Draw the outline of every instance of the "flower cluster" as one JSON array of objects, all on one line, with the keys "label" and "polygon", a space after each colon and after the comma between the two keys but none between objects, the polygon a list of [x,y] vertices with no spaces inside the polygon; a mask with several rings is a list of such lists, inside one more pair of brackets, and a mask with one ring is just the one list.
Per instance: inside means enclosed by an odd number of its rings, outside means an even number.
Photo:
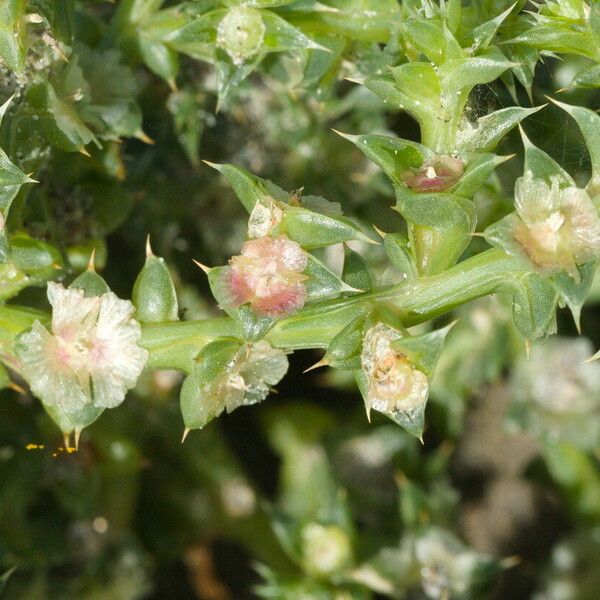
[{"label": "flower cluster", "polygon": [[208,384],[203,390],[203,396],[209,399],[218,398],[219,405],[230,413],[238,407],[255,404],[262,401],[267,397],[272,386],[278,384],[288,370],[288,360],[285,352],[271,347],[268,342],[262,340],[256,343],[242,346],[227,366],[225,370]]},{"label": "flower cluster", "polygon": [[248,241],[243,245],[241,254],[232,258],[229,267],[224,268],[223,283],[227,299],[226,304],[231,307],[237,307],[249,303],[253,311],[261,316],[280,317],[290,314],[304,305],[307,297],[305,282],[307,276],[302,274],[308,264],[308,255],[297,243],[282,235],[276,238],[266,237]]},{"label": "flower cluster", "polygon": [[33,391],[45,404],[65,413],[74,413],[90,405],[101,408],[111,408],[121,404],[127,391],[134,386],[148,358],[148,351],[136,345],[141,335],[140,324],[133,318],[134,308],[131,302],[119,299],[111,291],[99,296],[85,297],[83,290],[64,288],[61,284],[50,282],[48,286],[48,298],[53,309],[50,332],[37,320],[30,330],[21,336],[16,348],[22,374],[29,383]]},{"label": "flower cluster", "polygon": [[423,409],[428,397],[429,385],[427,376],[413,365],[407,356],[394,350],[392,342],[402,337],[399,332],[379,322],[367,331],[364,337],[361,363],[368,382],[368,388],[365,399],[368,412],[372,408],[382,413],[391,415],[402,414],[413,415]]},{"label": "flower cluster", "polygon": [[511,424],[531,431],[542,438],[555,442],[565,439],[582,448],[595,448],[600,442],[600,363],[584,363],[593,353],[591,344],[585,338],[571,339],[557,337],[550,339],[543,345],[537,345],[532,348],[530,357],[517,363],[511,382],[512,400],[510,415]]},{"label": "flower cluster", "polygon": [[579,277],[577,266],[600,257],[600,218],[589,196],[586,191],[572,186],[561,188],[555,177],[549,186],[544,180],[535,178],[529,171],[525,176],[517,180],[515,187],[515,202],[518,218],[514,225],[513,234],[515,239],[532,262],[542,270],[552,273],[564,270],[575,279]]}]

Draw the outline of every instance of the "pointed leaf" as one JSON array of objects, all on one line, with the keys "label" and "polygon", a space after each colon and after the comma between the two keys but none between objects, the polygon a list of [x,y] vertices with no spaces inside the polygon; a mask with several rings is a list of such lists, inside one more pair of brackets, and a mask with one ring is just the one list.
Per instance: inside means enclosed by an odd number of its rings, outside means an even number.
[{"label": "pointed leaf", "polygon": [[373,277],[367,264],[361,255],[345,245],[344,250],[344,261],[342,275],[342,280],[351,287],[365,291],[371,290],[374,285]]}]

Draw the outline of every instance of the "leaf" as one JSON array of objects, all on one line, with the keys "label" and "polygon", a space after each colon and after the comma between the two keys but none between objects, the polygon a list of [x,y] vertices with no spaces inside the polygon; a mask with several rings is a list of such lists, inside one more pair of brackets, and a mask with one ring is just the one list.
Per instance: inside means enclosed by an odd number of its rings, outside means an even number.
[{"label": "leaf", "polygon": [[397,351],[406,355],[417,368],[423,372],[430,378],[433,376],[434,370],[442,351],[446,336],[455,323],[451,324],[441,329],[435,330],[424,334],[404,336],[392,342],[392,347]]},{"label": "leaf", "polygon": [[312,255],[308,255],[308,265],[303,273],[310,278],[305,282],[309,301],[319,301],[334,298],[338,296],[343,292],[356,292],[361,290],[356,290],[347,285],[320,261]]},{"label": "leaf", "polygon": [[583,106],[573,106],[553,100],[552,101],[570,115],[576,122],[580,129],[591,157],[592,173],[592,178],[600,182],[600,115],[593,111]]},{"label": "leaf", "polygon": [[555,161],[546,153],[539,148],[533,145],[521,128],[521,136],[525,150],[524,165],[524,172],[530,171],[535,178],[540,178],[548,180],[554,177],[563,185],[570,186],[576,186],[570,175]]},{"label": "leaf", "polygon": [[512,157],[504,157],[489,153],[482,153],[470,157],[466,164],[465,171],[456,185],[451,190],[453,194],[459,195],[465,198],[471,199],[477,190],[483,186],[490,176],[499,165]]},{"label": "leaf", "polygon": [[384,248],[387,255],[394,266],[402,273],[404,273],[407,279],[413,279],[419,276],[411,254],[409,240],[403,234],[395,233],[389,233],[384,236]]},{"label": "leaf", "polygon": [[501,291],[510,291],[513,296],[513,317],[516,327],[526,340],[532,340],[556,332],[555,314],[558,297],[556,290],[549,279],[533,271],[507,278],[501,287]]},{"label": "leaf", "polygon": [[92,270],[86,270],[73,280],[69,287],[73,289],[79,289],[83,290],[86,297],[99,296],[104,294],[110,292],[110,288],[104,279],[99,274]]},{"label": "leaf", "polygon": [[418,270],[422,274],[432,275],[441,272],[456,262],[460,257],[470,241],[475,228],[476,218],[474,206],[471,201],[456,195],[447,193],[414,193],[406,189],[396,188],[397,203],[396,208],[411,225],[409,232],[410,240]]},{"label": "leaf", "polygon": [[598,59],[598,51],[593,41],[591,31],[578,30],[567,24],[562,24],[556,21],[550,24],[539,24],[535,25],[514,39],[510,40],[511,43],[519,43],[528,45],[540,50],[571,54],[576,54],[589,57],[593,59]]},{"label": "leaf", "polygon": [[486,51],[488,52],[473,57],[449,60],[440,66],[439,74],[444,92],[451,95],[470,91],[474,86],[492,82],[513,65],[499,52]]},{"label": "leaf", "polygon": [[17,569],[17,567],[15,566],[8,570],[3,573],[0,577],[0,593],[4,590],[9,579],[12,575]]},{"label": "leaf", "polygon": [[328,49],[318,44],[309,38],[297,28],[290,24],[286,20],[272,12],[268,11],[261,11],[262,19],[266,29],[263,44],[263,50],[266,52],[282,52],[291,50],[312,49],[324,51],[328,51]]},{"label": "leaf", "polygon": [[135,281],[132,293],[132,301],[136,309],[136,319],[143,323],[155,323],[169,321],[174,321],[178,319],[178,302],[174,284],[169,271],[163,259],[152,254],[146,256],[145,264]]},{"label": "leaf", "polygon": [[515,107],[517,106],[502,109],[480,118],[479,118],[475,127],[470,127],[458,133],[458,150],[475,152],[492,151],[507,133],[524,119],[534,113],[540,110],[543,106],[531,108]]},{"label": "leaf", "polygon": [[289,195],[287,192],[270,181],[259,178],[243,168],[228,164],[220,164],[207,162],[207,164],[218,171],[227,178],[238,198],[249,214],[252,211],[256,203],[262,200],[270,198],[283,202],[287,202]]},{"label": "leaf", "polygon": [[217,74],[217,87],[218,93],[217,112],[223,109],[231,95],[238,85],[252,73],[258,66],[264,57],[264,54],[260,53],[251,59],[246,61],[240,65],[235,65],[232,60],[226,52],[220,48],[215,48],[214,62]]},{"label": "leaf", "polygon": [[565,272],[561,272],[555,275],[553,280],[560,294],[560,301],[568,306],[571,311],[577,330],[580,331],[580,319],[581,311],[590,290],[596,270],[596,262],[591,262],[579,267],[580,281],[577,282]]},{"label": "leaf", "polygon": [[344,245],[344,261],[342,275],[342,280],[351,287],[364,291],[368,291],[372,289],[374,285],[373,277],[367,264],[363,258],[357,252]]},{"label": "leaf", "polygon": [[22,72],[25,66],[25,60],[27,51],[26,36],[26,25],[23,19],[27,6],[27,0],[4,0],[0,6],[0,57],[7,65],[9,69],[18,73]]},{"label": "leaf", "polygon": [[600,64],[597,64],[583,70],[576,75],[572,83],[574,86],[585,89],[592,89],[600,87]]},{"label": "leaf", "polygon": [[415,19],[408,19],[402,23],[401,28],[402,33],[409,41],[411,46],[415,48],[419,53],[423,54],[431,61],[436,64],[442,63],[445,57],[446,41],[443,30],[439,23],[433,20]]},{"label": "leaf", "polygon": [[508,8],[496,17],[479,25],[470,31],[466,38],[466,45],[470,46],[474,52],[480,49],[485,49],[490,45],[500,26],[516,6],[517,2],[515,2]]},{"label": "leaf", "polygon": [[365,315],[359,315],[338,333],[332,340],[323,359],[323,363],[334,368],[346,370],[353,370],[360,369],[361,365],[361,355],[365,321]]},{"label": "leaf", "polygon": [[380,167],[393,182],[399,184],[403,183],[402,176],[408,169],[420,167],[425,160],[433,156],[433,152],[419,143],[391,136],[381,135],[352,135],[339,133],[353,143],[364,153],[366,157]]},{"label": "leaf", "polygon": [[27,100],[36,111],[39,117],[40,126],[48,142],[57,147],[68,152],[79,151],[92,141],[100,148],[100,145],[94,134],[85,123],[79,109],[90,103],[90,93],[89,86],[75,56],[48,81],[35,83],[28,89]]}]

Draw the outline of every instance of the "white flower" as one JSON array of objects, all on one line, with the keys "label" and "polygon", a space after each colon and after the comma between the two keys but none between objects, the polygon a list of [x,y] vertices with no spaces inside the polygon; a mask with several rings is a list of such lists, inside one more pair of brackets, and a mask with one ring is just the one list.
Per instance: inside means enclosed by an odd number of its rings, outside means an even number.
[{"label": "white flower", "polygon": [[393,349],[392,342],[402,337],[398,331],[379,322],[367,331],[364,338],[361,362],[368,384],[366,397],[367,409],[372,408],[387,415],[396,415],[400,412],[411,416],[422,411],[427,400],[429,388],[427,376],[415,367],[407,357]]},{"label": "white flower", "polygon": [[228,413],[241,406],[251,405],[262,401],[267,397],[272,386],[280,382],[288,368],[288,360],[285,352],[271,347],[264,339],[253,344],[242,346],[228,366],[225,372],[213,380],[203,391],[207,397],[221,397],[223,406]]},{"label": "white flower", "polygon": [[518,179],[515,186],[515,202],[519,221],[515,224],[513,235],[532,262],[542,269],[552,273],[564,270],[576,280],[580,277],[576,266],[600,258],[600,218],[587,192],[575,187],[560,188],[555,178],[549,186],[543,179],[535,179],[529,171],[524,177]]},{"label": "white flower", "polygon": [[48,287],[48,298],[53,309],[50,332],[37,320],[29,331],[20,337],[16,350],[21,363],[21,372],[30,385],[33,392],[46,404],[66,413],[74,413],[89,405],[106,408],[115,407],[123,401],[127,390],[134,386],[148,358],[148,351],[136,345],[142,333],[139,323],[133,319],[134,308],[131,302],[119,299],[111,292],[96,297],[85,297],[82,290],[65,288],[60,284],[49,282]]}]

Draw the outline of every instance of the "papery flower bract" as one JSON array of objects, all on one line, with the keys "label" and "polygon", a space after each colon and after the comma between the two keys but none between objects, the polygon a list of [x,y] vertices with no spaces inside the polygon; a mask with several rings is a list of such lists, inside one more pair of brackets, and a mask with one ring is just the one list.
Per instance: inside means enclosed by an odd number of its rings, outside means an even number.
[{"label": "papery flower bract", "polygon": [[368,412],[371,408],[397,419],[401,414],[410,420],[414,420],[423,410],[428,397],[429,385],[427,376],[413,365],[407,356],[395,351],[391,343],[403,336],[398,331],[379,322],[367,331],[364,337],[361,361],[363,372],[366,377],[368,387],[365,400]]},{"label": "papery flower bract", "polygon": [[284,215],[283,210],[276,201],[270,198],[267,198],[262,201],[257,201],[250,215],[248,223],[248,237],[253,238],[260,238],[271,234],[272,230],[282,221]]},{"label": "papery flower bract", "polygon": [[266,28],[259,10],[246,7],[233,7],[220,22],[217,29],[217,45],[225,50],[235,65],[240,65],[260,52],[263,44]]},{"label": "papery flower bract", "polygon": [[304,281],[308,278],[301,273],[307,267],[308,255],[297,243],[283,235],[276,238],[266,237],[248,241],[243,246],[241,254],[230,259],[230,266],[224,269],[221,282],[224,293],[226,305],[234,308],[249,303],[254,312],[262,316],[279,317],[289,314],[302,307],[306,301],[307,293]]},{"label": "papery flower bract", "polygon": [[537,266],[551,274],[564,270],[574,279],[579,280],[577,266],[600,257],[600,218],[587,192],[575,187],[560,188],[556,178],[548,185],[544,180],[535,178],[529,171],[524,177],[518,179],[515,186],[515,202],[518,219],[513,228],[513,236],[530,260]]},{"label": "papery flower bract", "polygon": [[271,386],[276,385],[283,378],[288,368],[288,360],[286,354],[281,350],[273,348],[264,339],[255,343],[242,346],[227,366],[224,372],[219,375],[203,388],[203,395],[219,399],[218,404],[229,413],[239,407],[258,403],[262,401],[268,396]]},{"label": "papery flower bract", "polygon": [[75,413],[88,405],[105,408],[115,407],[123,401],[127,390],[134,386],[148,358],[148,351],[136,345],[141,335],[141,327],[133,317],[134,308],[131,302],[119,299],[111,292],[92,297],[85,297],[82,290],[65,288],[60,284],[49,282],[47,294],[53,310],[50,332],[37,320],[31,329],[19,338],[16,349],[21,365],[21,372],[30,385],[33,392],[46,404],[66,413]]},{"label": "papery flower bract", "polygon": [[306,571],[319,577],[324,576],[330,576],[339,572],[348,567],[352,558],[352,551],[349,537],[345,531],[337,525],[330,525],[326,526],[315,522],[310,522],[304,526],[301,532],[303,564]]},{"label": "papery flower bract", "polygon": [[427,161],[418,169],[411,169],[402,174],[401,178],[408,187],[417,192],[437,192],[444,191],[448,189],[458,182],[464,171],[464,162],[455,157],[446,155],[438,155]]}]

